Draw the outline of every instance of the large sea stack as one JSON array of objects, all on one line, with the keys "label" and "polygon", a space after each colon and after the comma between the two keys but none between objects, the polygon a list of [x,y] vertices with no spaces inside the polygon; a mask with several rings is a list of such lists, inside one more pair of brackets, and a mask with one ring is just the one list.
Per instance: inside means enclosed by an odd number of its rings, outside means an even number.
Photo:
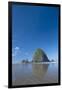
[{"label": "large sea stack", "polygon": [[44,51],[40,48],[39,48],[34,52],[33,61],[34,62],[49,62],[49,60],[47,56]]}]

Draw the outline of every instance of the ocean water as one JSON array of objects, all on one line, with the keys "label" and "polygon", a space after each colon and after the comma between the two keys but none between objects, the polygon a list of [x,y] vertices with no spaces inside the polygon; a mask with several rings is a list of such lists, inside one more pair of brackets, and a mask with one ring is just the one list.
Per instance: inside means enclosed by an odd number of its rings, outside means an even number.
[{"label": "ocean water", "polygon": [[54,83],[58,83],[58,64],[56,63],[36,63],[38,64],[34,63],[32,64],[12,64],[12,84],[13,86],[17,85],[15,86],[22,85],[26,85],[37,84],[41,84]]}]

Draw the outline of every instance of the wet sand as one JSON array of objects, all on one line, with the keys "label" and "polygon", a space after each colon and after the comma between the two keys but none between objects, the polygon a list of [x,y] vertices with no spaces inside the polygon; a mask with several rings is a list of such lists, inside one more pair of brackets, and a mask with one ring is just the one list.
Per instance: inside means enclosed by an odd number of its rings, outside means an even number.
[{"label": "wet sand", "polygon": [[21,85],[25,85],[38,84],[54,83],[58,83],[58,68],[57,63],[49,63],[49,64],[47,63],[45,64],[46,63],[42,64],[37,63],[39,64],[13,64],[12,67],[12,84],[13,86],[17,85],[15,86]]}]

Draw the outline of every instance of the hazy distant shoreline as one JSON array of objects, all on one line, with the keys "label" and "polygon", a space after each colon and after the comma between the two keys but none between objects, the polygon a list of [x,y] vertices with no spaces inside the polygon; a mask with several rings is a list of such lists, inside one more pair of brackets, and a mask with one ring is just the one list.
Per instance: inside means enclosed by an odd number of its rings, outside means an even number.
[{"label": "hazy distant shoreline", "polygon": [[39,62],[35,63],[37,62],[29,63],[21,63],[23,62],[19,63],[12,63],[13,65],[16,64],[47,64],[56,63],[58,62],[53,61],[55,62],[40,62],[42,63]]}]

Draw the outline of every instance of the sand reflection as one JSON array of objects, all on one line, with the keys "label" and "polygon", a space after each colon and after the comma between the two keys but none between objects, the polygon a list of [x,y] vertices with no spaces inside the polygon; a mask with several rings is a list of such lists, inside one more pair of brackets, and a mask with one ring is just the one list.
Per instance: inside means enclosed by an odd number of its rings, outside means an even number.
[{"label": "sand reflection", "polygon": [[37,78],[41,78],[42,79],[45,75],[48,69],[49,64],[32,64],[32,74]]}]

